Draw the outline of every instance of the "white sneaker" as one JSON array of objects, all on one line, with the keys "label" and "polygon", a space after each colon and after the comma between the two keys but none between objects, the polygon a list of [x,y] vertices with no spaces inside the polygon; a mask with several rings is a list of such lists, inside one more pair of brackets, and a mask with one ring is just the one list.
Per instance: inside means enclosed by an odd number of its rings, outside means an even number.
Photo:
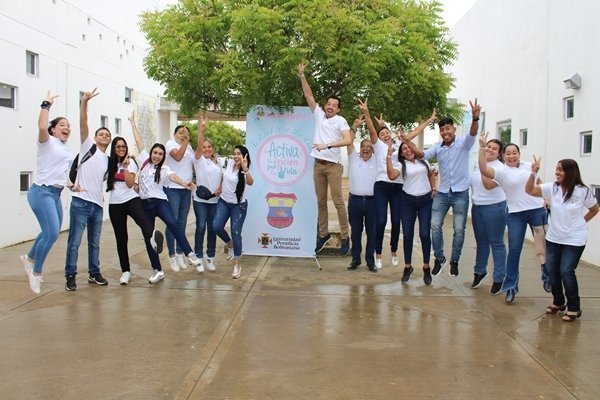
[{"label": "white sneaker", "polygon": [[27,271],[29,281],[29,285],[32,292],[36,294],[40,294],[41,292],[42,275],[35,275],[32,269]]},{"label": "white sneaker", "polygon": [[202,260],[198,258],[194,252],[190,252],[187,256],[190,263],[191,264],[195,267],[197,267],[202,264]]},{"label": "white sneaker", "polygon": [[206,265],[208,270],[212,272],[214,272],[216,269],[216,265],[214,261],[214,258],[208,257],[206,259]]},{"label": "white sneaker", "polygon": [[393,266],[398,266],[399,263],[398,258],[397,256],[393,256],[392,255],[391,260]]},{"label": "white sneaker", "polygon": [[382,267],[382,263],[381,259],[377,259],[376,258],[375,263],[377,269],[381,269]]},{"label": "white sneaker", "polygon": [[237,264],[235,264],[233,269],[232,276],[233,279],[237,279],[241,277],[242,269],[242,267]]},{"label": "white sneaker", "polygon": [[163,271],[161,270],[154,270],[153,273],[149,279],[149,283],[152,284],[154,284],[164,279],[165,275]]},{"label": "white sneaker", "polygon": [[21,255],[20,258],[21,261],[25,270],[27,271],[29,270],[33,270],[34,266],[34,264],[30,261],[28,256],[26,255]]},{"label": "white sneaker", "polygon": [[180,269],[185,269],[187,268],[187,264],[185,263],[183,254],[176,254],[176,261]]},{"label": "white sneaker", "polygon": [[169,257],[169,265],[170,267],[174,272],[178,272],[180,269],[179,265],[176,259],[176,257]]},{"label": "white sneaker", "polygon": [[200,259],[201,262],[200,263],[196,268],[197,272],[202,273],[204,273],[205,270],[203,261],[204,260]]},{"label": "white sneaker", "polygon": [[130,278],[131,274],[130,271],[126,271],[124,272],[123,272],[119,280],[121,286],[122,285],[128,285]]}]

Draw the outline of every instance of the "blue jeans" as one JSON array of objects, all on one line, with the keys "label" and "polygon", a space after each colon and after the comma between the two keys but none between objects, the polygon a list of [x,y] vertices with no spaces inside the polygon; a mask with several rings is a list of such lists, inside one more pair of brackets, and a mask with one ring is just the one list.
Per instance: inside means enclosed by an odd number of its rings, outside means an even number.
[{"label": "blue jeans", "polygon": [[89,275],[94,275],[100,272],[99,258],[100,248],[100,240],[103,217],[103,208],[95,203],[81,199],[77,197],[73,197],[71,201],[70,210],[70,224],[67,245],[65,269],[65,276],[77,275],[77,269],[78,253],[84,229],[87,227],[88,254],[88,267]]},{"label": "blue jeans", "polygon": [[[573,246],[554,243],[546,240],[546,263],[552,288],[553,304],[559,306],[565,304],[565,296],[566,294],[567,306],[568,311],[580,311],[580,298],[578,292],[578,284],[575,272],[582,254],[586,246]],[[564,287],[564,295],[563,292],[563,285]]]},{"label": "blue jeans", "polygon": [[181,247],[182,252],[187,255],[193,251],[185,235],[185,226],[181,227],[174,216],[168,201],[163,199],[149,198],[142,201],[147,220],[149,221],[153,230],[155,226],[155,218],[158,217],[166,224],[167,228],[173,232],[175,239]]},{"label": "blue jeans", "polygon": [[397,251],[400,232],[401,217],[400,212],[400,201],[403,185],[401,184],[382,181],[377,181],[374,185],[375,213],[376,224],[375,241],[375,251],[378,255],[382,253],[384,233],[387,222],[387,217],[388,203],[390,208],[391,228],[391,235],[390,244],[392,253]]},{"label": "blue jeans", "polygon": [[375,266],[374,256],[375,246],[374,240],[375,236],[375,210],[374,205],[375,201],[373,196],[357,196],[350,194],[348,202],[348,209],[349,221],[351,229],[351,247],[352,263],[361,263],[362,242],[361,241],[364,226],[367,238],[365,253],[365,260],[368,266]]},{"label": "blue jeans", "polygon": [[216,250],[216,234],[213,228],[213,224],[216,213],[217,205],[216,203],[208,203],[193,201],[194,212],[196,216],[195,243],[194,250],[199,259],[203,257],[203,249],[205,232],[208,231],[207,235],[206,256],[214,259]]},{"label": "blue jeans", "polygon": [[512,289],[518,292],[519,267],[520,257],[524,241],[526,229],[528,224],[531,228],[544,225],[547,223],[545,207],[507,214],[508,240],[508,251],[506,269],[506,273],[501,290],[505,291]]},{"label": "blue jeans", "polygon": [[40,275],[46,258],[51,248],[58,238],[63,217],[62,204],[60,198],[62,189],[45,185],[39,186],[34,184],[28,189],[27,198],[30,206],[40,225],[41,232],[36,238],[33,245],[28,253],[28,257],[34,261],[34,271]]},{"label": "blue jeans", "polygon": [[[175,218],[177,227],[185,232],[191,203],[191,191],[184,189],[165,188],[163,189],[167,196],[168,202]],[[180,254],[182,253],[181,243],[177,239],[177,246],[175,246],[175,242],[176,238],[170,228],[167,228],[165,234],[166,241],[169,255],[172,256],[177,253]]]},{"label": "blue jeans", "polygon": [[476,256],[474,272],[479,275],[487,273],[487,265],[491,248],[494,265],[493,272],[493,281],[501,283],[504,279],[506,272],[506,262],[507,252],[504,240],[504,234],[506,226],[506,200],[498,203],[487,205],[472,205],[472,222],[474,234],[476,242]]},{"label": "blue jeans", "polygon": [[[216,214],[213,223],[213,228],[217,235],[226,243],[233,242],[234,259],[239,259],[242,254],[242,232],[243,224],[245,220],[247,212],[248,204],[247,200],[239,204],[232,204],[220,199],[218,200]],[[231,239],[224,228],[228,219],[230,219],[231,229]]]},{"label": "blue jeans", "polygon": [[453,231],[452,252],[450,260],[459,262],[464,241],[469,201],[469,191],[468,190],[457,192],[442,193],[438,192],[434,198],[432,212],[432,242],[435,258],[440,260],[444,258],[444,250],[443,229],[444,219],[450,208],[453,210]]},{"label": "blue jeans", "polygon": [[418,216],[419,222],[419,234],[423,256],[423,263],[428,265],[430,261],[431,241],[431,226],[433,198],[431,192],[421,196],[413,196],[406,193],[402,192],[400,209],[403,234],[403,240],[404,260],[405,264],[412,265],[412,254],[414,237],[415,223]]}]

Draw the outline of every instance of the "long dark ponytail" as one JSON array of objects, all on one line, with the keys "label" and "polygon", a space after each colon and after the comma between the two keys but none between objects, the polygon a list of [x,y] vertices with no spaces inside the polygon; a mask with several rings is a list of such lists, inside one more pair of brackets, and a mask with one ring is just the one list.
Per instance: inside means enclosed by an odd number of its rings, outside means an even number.
[{"label": "long dark ponytail", "polygon": [[[241,163],[238,172],[238,181],[235,192],[238,203],[239,204],[243,195],[245,188],[245,174],[242,170]],[[242,158],[246,158],[247,163],[247,167],[250,169],[251,161],[248,149],[242,145],[238,145],[233,148],[239,150],[242,156]]]}]

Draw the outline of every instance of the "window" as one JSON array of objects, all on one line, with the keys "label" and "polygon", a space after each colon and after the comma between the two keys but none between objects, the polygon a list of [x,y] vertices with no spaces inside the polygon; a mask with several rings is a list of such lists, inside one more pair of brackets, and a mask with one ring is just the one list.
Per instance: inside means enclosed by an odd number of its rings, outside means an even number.
[{"label": "window", "polygon": [[569,97],[564,99],[564,116],[565,120],[573,119],[574,115],[574,97]]},{"label": "window", "polygon": [[0,106],[10,108],[16,108],[16,96],[17,88],[0,82]]},{"label": "window", "polygon": [[593,192],[594,196],[596,199],[598,204],[600,204],[600,185],[590,185],[590,187]]},{"label": "window", "polygon": [[125,90],[125,102],[131,103],[132,101],[133,89],[126,87]]},{"label": "window", "polygon": [[100,123],[101,127],[106,128],[108,127],[108,117],[103,115],[101,115],[100,119]]},{"label": "window", "polygon": [[32,172],[30,171],[21,171],[20,174],[20,191],[23,192],[27,192],[29,189],[32,176]]},{"label": "window", "polygon": [[526,129],[521,129],[520,132],[520,146],[522,147],[526,147],[528,142],[528,130]]},{"label": "window", "polygon": [[39,58],[38,54],[28,51],[26,51],[26,72],[30,75],[34,76],[38,76],[38,62]]},{"label": "window", "polygon": [[120,135],[121,133],[121,119],[117,118],[115,118],[115,129],[114,133],[117,135]]},{"label": "window", "polygon": [[497,137],[505,144],[511,143],[511,120],[506,120],[508,121],[504,121],[498,122],[497,127]]},{"label": "window", "polygon": [[480,132],[485,132],[486,122],[486,113],[485,111],[480,113],[480,119],[479,124],[480,128]]},{"label": "window", "polygon": [[589,132],[581,132],[580,137],[581,151],[581,155],[583,156],[587,156],[592,154],[592,132],[588,131]]}]

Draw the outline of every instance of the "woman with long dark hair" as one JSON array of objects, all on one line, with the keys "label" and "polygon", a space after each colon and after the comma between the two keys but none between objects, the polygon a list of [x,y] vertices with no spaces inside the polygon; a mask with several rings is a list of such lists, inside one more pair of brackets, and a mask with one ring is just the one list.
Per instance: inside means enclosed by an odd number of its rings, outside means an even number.
[{"label": "woman with long dark hair", "polygon": [[[223,174],[221,186],[221,196],[217,204],[217,210],[214,219],[213,227],[216,233],[229,247],[233,247],[233,255],[230,250],[230,255],[229,259],[233,261],[233,268],[232,277],[236,279],[240,278],[242,271],[240,264],[240,260],[242,253],[242,230],[244,221],[247,214],[248,202],[245,197],[245,193],[246,185],[251,186],[254,181],[249,169],[251,164],[250,156],[247,147],[240,145],[234,147],[233,161],[229,162]],[[227,233],[224,228],[228,219],[230,219],[231,227],[231,238]]]},{"label": "woman with long dark hair", "polygon": [[562,319],[566,322],[573,322],[582,315],[577,278],[575,272],[587,242],[588,230],[586,224],[600,211],[597,201],[589,187],[583,183],[577,162],[571,159],[563,159],[558,162],[555,171],[555,182],[536,184],[537,173],[540,167],[540,159],[535,158],[531,166],[531,173],[526,184],[526,192],[532,196],[543,197],[550,199],[552,213],[546,238],[546,262],[548,269],[553,298],[553,303],[546,308],[546,314],[556,314],[560,311],[568,310]]},{"label": "woman with long dark hair", "polygon": [[58,237],[63,218],[63,210],[60,196],[63,189],[67,184],[67,173],[73,157],[66,144],[71,132],[69,121],[63,117],[58,117],[49,122],[49,111],[54,101],[58,95],[53,95],[49,92],[42,103],[38,121],[37,150],[37,172],[33,184],[27,192],[27,198],[31,208],[40,224],[41,232],[36,238],[33,245],[27,255],[21,255],[20,257],[28,277],[30,288],[35,294],[41,293],[42,271],[45,260],[50,250]]}]

